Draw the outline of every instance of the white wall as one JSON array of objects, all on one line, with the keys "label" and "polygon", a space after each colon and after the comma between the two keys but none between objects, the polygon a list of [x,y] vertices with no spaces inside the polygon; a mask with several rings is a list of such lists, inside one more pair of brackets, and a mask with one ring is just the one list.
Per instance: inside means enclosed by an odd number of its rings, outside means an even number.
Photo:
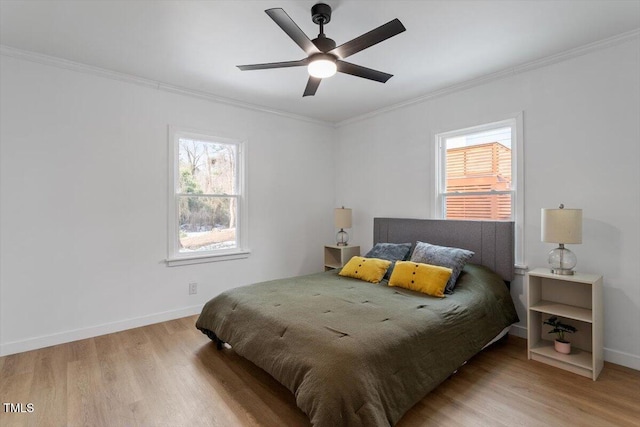
[{"label": "white wall", "polygon": [[[551,65],[341,126],[338,130],[338,143],[336,151],[336,203],[354,208],[353,239],[361,244],[363,252],[371,248],[373,216],[430,217],[434,197],[434,133],[500,120],[520,110],[524,113],[525,220],[524,227],[524,261],[531,268],[546,265],[546,254],[554,246],[540,242],[540,208],[556,207],[560,203],[584,210],[583,244],[570,246],[578,258],[578,270],[604,275],[605,360],[640,369],[640,197],[640,42],[637,38],[621,44]],[[522,275],[512,285],[512,294],[517,304],[521,328],[526,327],[525,294]]]},{"label": "white wall", "polygon": [[[195,313],[207,299],[226,289],[260,280],[312,272],[321,269],[322,247],[334,234],[331,211],[339,204],[354,208],[354,228],[350,231],[351,241],[366,251],[371,247],[373,216],[430,217],[434,185],[432,140],[435,133],[496,120],[518,111],[524,111],[525,159],[525,261],[530,267],[544,266],[550,245],[539,242],[539,208],[564,205],[584,208],[584,244],[571,246],[579,258],[578,269],[605,275],[605,358],[640,370],[640,77],[640,41],[636,40],[333,129],[317,124],[231,106],[3,56],[0,65],[0,354],[6,354]],[[253,252],[249,259],[166,268],[167,124],[204,129],[248,140],[249,158],[250,246]],[[521,276],[512,285],[512,293],[525,328],[525,297]],[[187,283],[199,282],[199,295],[188,296]]]},{"label": "white wall", "polygon": [[[224,290],[257,281],[314,272],[322,270],[322,246],[333,237],[332,213],[334,198],[333,165],[333,128],[313,123],[225,105],[133,84],[2,56],[0,63],[0,174],[0,354],[6,354],[182,316],[198,312],[204,302]],[[249,242],[252,253],[248,259],[175,267],[165,266],[167,239],[167,128],[168,124],[206,130],[248,141]],[[198,295],[188,296],[188,282],[199,282]]]}]

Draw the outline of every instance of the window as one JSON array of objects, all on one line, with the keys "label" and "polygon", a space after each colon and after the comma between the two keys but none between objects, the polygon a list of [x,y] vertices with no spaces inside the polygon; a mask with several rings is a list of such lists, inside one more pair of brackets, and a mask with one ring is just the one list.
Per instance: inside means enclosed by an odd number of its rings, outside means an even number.
[{"label": "window", "polygon": [[435,135],[437,151],[436,179],[437,185],[435,212],[436,218],[476,220],[516,221],[516,259],[519,264],[522,259],[522,188],[522,142],[521,127],[522,115],[518,114],[512,118],[487,124],[441,133]]},{"label": "window", "polygon": [[169,216],[169,265],[237,258],[248,254],[246,247],[246,197],[244,193],[244,144],[238,141],[218,137],[200,132],[178,130],[170,128],[170,173]]}]

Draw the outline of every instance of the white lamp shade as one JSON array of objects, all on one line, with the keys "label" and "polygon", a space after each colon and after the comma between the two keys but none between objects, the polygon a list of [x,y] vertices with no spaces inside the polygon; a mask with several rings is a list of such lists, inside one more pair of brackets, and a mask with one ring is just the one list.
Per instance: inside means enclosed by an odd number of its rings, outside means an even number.
[{"label": "white lamp shade", "polygon": [[543,242],[569,244],[578,244],[582,243],[582,209],[541,209],[541,239]]},{"label": "white lamp shade", "polygon": [[352,209],[342,207],[344,208],[336,208],[334,212],[334,217],[335,227],[340,229],[347,228],[352,228]]}]

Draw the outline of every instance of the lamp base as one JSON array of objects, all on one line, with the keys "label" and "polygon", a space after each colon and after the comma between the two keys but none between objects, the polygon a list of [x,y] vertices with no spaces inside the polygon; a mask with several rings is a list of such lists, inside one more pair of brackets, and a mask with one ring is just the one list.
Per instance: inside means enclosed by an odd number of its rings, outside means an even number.
[{"label": "lamp base", "polygon": [[552,274],[561,275],[574,275],[575,271],[571,269],[551,268],[551,272]]},{"label": "lamp base", "polygon": [[559,244],[559,246],[548,253],[548,262],[549,262],[552,274],[563,275],[573,275],[574,273],[573,269],[577,263],[577,259],[574,253],[564,247],[564,244]]},{"label": "lamp base", "polygon": [[348,246],[348,239],[349,237],[347,232],[342,229],[336,234],[337,247],[338,246]]}]

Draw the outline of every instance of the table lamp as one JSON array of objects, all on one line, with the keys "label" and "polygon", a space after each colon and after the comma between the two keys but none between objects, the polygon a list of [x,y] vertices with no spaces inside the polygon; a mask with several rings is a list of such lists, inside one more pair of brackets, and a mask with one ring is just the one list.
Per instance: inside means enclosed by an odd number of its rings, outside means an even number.
[{"label": "table lamp", "polygon": [[340,229],[336,235],[337,246],[348,246],[348,237],[349,239],[348,233],[343,228],[352,228],[352,209],[343,207],[334,209],[334,219],[335,227]]},{"label": "table lamp", "polygon": [[564,275],[573,275],[577,260],[576,255],[571,251],[563,246],[566,244],[578,244],[582,243],[582,209],[565,209],[562,203],[558,209],[541,209],[541,241],[549,243],[559,243],[558,247],[549,252],[548,260],[553,274]]}]

